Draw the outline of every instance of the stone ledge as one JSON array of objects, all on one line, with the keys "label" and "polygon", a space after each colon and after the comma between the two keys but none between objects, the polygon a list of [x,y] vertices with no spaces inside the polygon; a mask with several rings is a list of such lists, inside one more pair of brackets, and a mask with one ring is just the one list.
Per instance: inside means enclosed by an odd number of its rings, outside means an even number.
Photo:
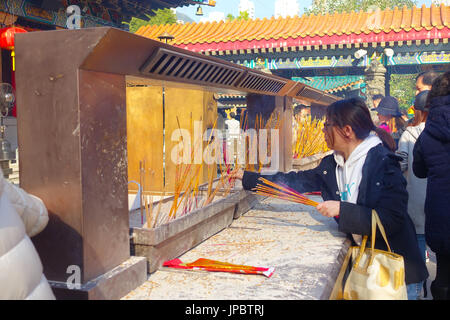
[{"label": "stone ledge", "polygon": [[[269,278],[259,275],[247,275],[227,273],[172,269],[164,267],[151,274],[146,282],[140,287],[126,295],[122,299],[170,300],[199,299],[236,300],[325,300],[329,297],[341,265],[343,252],[348,244],[345,234],[339,232],[336,222],[332,219],[324,217],[311,207],[268,198],[258,203],[244,215],[233,221],[231,225],[180,256],[179,259],[184,262],[192,262],[199,258],[207,258],[232,263],[275,268],[274,274]],[[313,200],[320,201],[318,196],[311,196]]]}]

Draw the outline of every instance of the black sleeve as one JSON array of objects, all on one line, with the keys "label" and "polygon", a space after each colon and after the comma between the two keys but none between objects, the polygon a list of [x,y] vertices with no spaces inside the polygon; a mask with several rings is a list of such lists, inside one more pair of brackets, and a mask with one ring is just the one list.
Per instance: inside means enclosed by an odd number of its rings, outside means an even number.
[{"label": "black sleeve", "polygon": [[275,174],[271,175],[262,175],[258,173],[246,171],[245,170],[242,180],[243,189],[250,190],[255,187],[258,182],[259,177],[263,177],[268,180],[276,183],[280,183],[284,184],[297,191],[301,193],[316,191],[320,191],[320,175],[317,173],[320,172],[320,165],[315,168],[310,170],[300,171],[292,171],[288,173],[279,172]]},{"label": "black sleeve", "polygon": [[413,169],[414,175],[415,175],[419,178],[426,178],[428,175],[428,170],[424,161],[422,146],[421,141],[421,137],[420,135],[414,146],[413,151]]},{"label": "black sleeve", "polygon": [[397,161],[392,158],[387,161],[384,171],[380,186],[379,194],[374,205],[374,208],[346,202],[341,202],[338,228],[341,232],[358,234],[363,235],[371,235],[371,215],[372,209],[375,209],[382,223],[388,237],[393,234],[397,233],[402,228],[404,228],[405,218],[407,211],[408,194],[406,190],[406,181],[403,176]]},{"label": "black sleeve", "polygon": [[371,231],[371,208],[347,202],[340,202],[340,208],[338,224],[338,230],[344,233],[349,233],[365,235],[369,235]]}]

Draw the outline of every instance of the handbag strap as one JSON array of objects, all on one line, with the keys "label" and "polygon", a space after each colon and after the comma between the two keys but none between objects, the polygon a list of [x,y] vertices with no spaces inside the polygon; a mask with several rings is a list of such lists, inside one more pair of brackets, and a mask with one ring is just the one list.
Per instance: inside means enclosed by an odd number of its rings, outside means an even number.
[{"label": "handbag strap", "polygon": [[372,231],[371,246],[372,252],[373,252],[375,244],[376,226],[378,225],[378,227],[383,238],[387,246],[389,252],[391,252],[391,249],[389,245],[385,231],[385,230],[378,215],[375,210],[372,210]]},{"label": "handbag strap", "polygon": [[[377,225],[387,246],[389,252],[391,252],[391,249],[387,240],[387,236],[386,235],[385,230],[378,215],[375,210],[372,210],[372,233],[371,240],[372,260],[374,256],[373,253],[375,248],[376,230]],[[364,235],[360,248],[359,252],[354,264],[354,268],[357,268],[364,252],[367,244],[368,236]]]},{"label": "handbag strap", "polygon": [[366,244],[369,236],[365,235],[362,240],[362,242],[360,247],[359,252],[354,264],[354,268],[357,268],[364,252],[365,250]]}]

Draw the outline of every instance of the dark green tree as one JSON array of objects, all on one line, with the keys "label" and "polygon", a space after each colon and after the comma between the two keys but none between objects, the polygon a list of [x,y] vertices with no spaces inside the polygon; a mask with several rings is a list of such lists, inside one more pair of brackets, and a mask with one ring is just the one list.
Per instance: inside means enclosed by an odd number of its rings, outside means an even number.
[{"label": "dark green tree", "polygon": [[390,84],[390,95],[398,99],[399,105],[401,109],[408,109],[413,104],[415,95],[415,84],[416,74],[392,74],[389,82]]}]

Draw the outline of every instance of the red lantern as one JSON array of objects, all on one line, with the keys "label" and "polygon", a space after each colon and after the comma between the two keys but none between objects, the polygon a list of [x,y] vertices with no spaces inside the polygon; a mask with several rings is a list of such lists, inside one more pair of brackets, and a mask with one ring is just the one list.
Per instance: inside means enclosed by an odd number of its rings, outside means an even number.
[{"label": "red lantern", "polygon": [[4,30],[0,35],[0,48],[4,49],[11,50],[12,64],[12,68],[14,72],[15,70],[15,50],[14,52],[15,44],[15,34],[18,33],[23,33],[27,32],[25,29],[16,27],[11,27],[4,29]]},{"label": "red lantern", "polygon": [[17,27],[11,27],[4,29],[4,30],[0,35],[0,46],[2,49],[13,50],[15,45],[14,37],[16,33],[23,33],[27,32],[25,29]]}]

